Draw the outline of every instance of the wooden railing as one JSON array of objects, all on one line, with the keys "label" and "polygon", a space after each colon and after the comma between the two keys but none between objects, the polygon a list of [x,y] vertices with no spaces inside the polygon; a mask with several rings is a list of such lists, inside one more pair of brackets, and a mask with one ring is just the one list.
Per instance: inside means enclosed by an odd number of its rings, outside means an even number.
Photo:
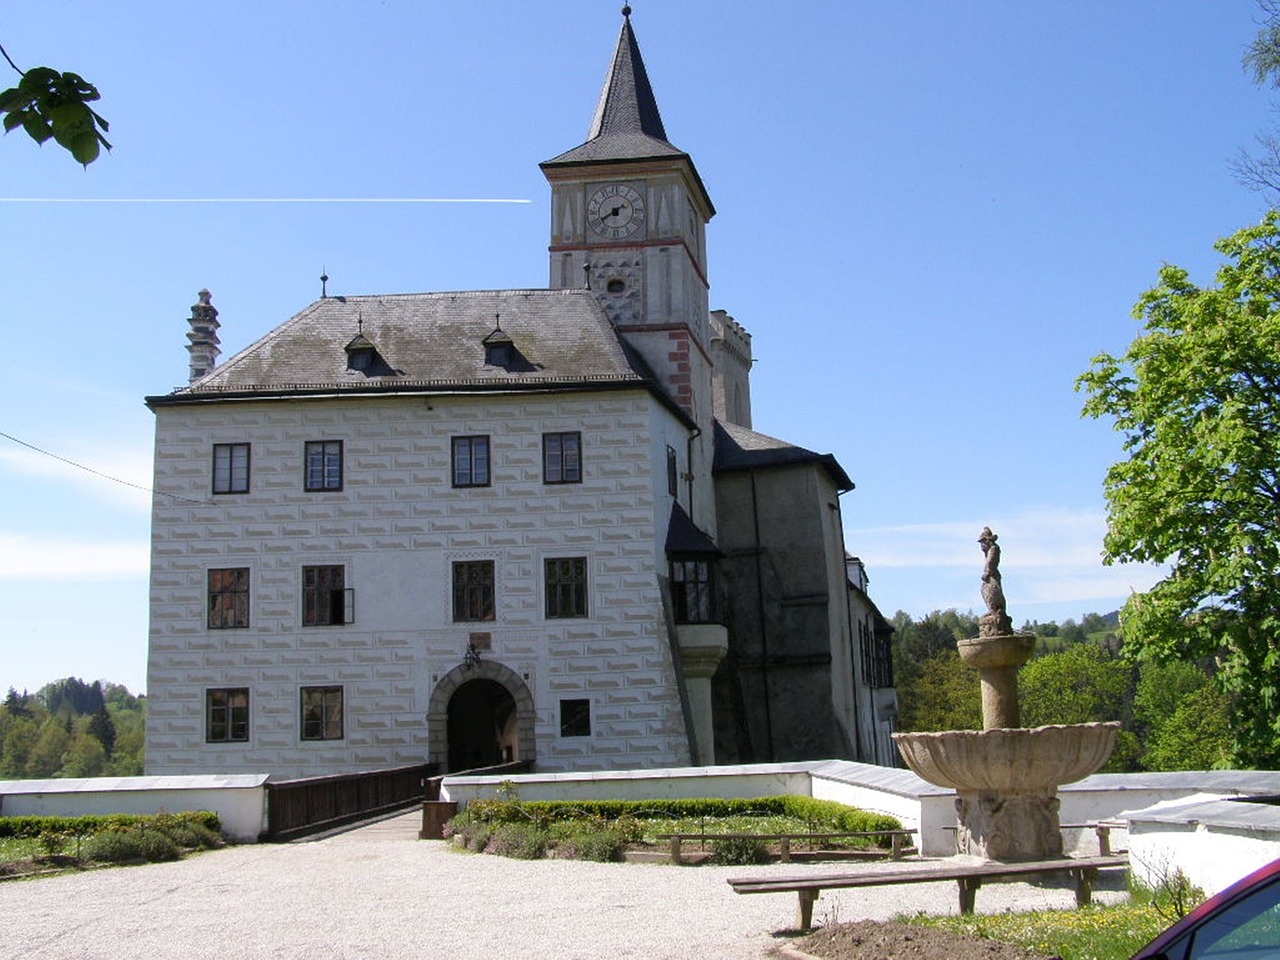
[{"label": "wooden railing", "polygon": [[438,772],[437,764],[422,764],[405,767],[265,783],[268,827],[261,839],[272,841],[280,841],[348,823],[373,815],[413,806],[424,800],[426,781]]}]

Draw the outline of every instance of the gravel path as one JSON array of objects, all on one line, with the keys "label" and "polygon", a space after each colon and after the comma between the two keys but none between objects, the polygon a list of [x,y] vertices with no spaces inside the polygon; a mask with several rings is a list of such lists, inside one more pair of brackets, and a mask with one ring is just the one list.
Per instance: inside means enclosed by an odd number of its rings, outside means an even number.
[{"label": "gravel path", "polygon": [[[323,839],[284,845],[247,845],[203,854],[175,863],[111,869],[0,884],[0,958],[218,958],[502,958],[506,960],[676,958],[683,960],[759,960],[794,921],[795,898],[792,894],[734,895],[724,880],[736,875],[830,873],[840,865],[771,865],[763,867],[681,867],[565,861],[519,861],[461,853],[440,842],[416,841],[417,812]],[[955,882],[826,892],[815,907],[815,923],[889,918],[904,912],[956,912]],[[999,884],[982,888],[976,899],[981,912],[1072,906],[1071,888]],[[1124,897],[1119,890],[1096,889],[1095,899],[1109,901]]]}]

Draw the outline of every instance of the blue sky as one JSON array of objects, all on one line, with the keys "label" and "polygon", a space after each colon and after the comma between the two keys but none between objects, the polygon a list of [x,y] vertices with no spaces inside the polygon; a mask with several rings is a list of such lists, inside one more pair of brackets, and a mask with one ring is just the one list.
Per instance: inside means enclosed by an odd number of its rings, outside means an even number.
[{"label": "blue sky", "polygon": [[[1128,311],[1165,261],[1208,283],[1218,261],[1212,241],[1262,217],[1262,200],[1232,181],[1228,160],[1275,120],[1268,94],[1250,85],[1239,64],[1258,17],[1253,0],[1070,0],[762,3],[749,0],[636,0],[632,18],[671,141],[692,155],[719,211],[708,230],[712,308],[726,309],[754,335],[754,428],[837,457],[858,485],[844,500],[848,547],[867,561],[873,596],[885,612],[980,607],[978,531],[989,524],[1001,537],[1006,592],[1014,621],[1060,619],[1114,609],[1154,571],[1102,567],[1103,473],[1121,449],[1107,425],[1081,419],[1073,381],[1099,350],[1121,351],[1138,330]],[[336,294],[546,286],[549,191],[536,164],[582,142],[622,18],[613,0],[222,3],[44,0],[0,12],[0,41],[19,65],[75,70],[100,87],[115,149],[85,172],[54,146],[38,148],[19,131],[0,140],[0,431],[143,488],[149,485],[152,419],[141,400],[186,382],[186,316],[204,286],[219,310],[226,357],[317,298],[322,266]],[[65,465],[0,436],[0,687],[32,688],[68,674],[145,685],[149,495]],[[523,203],[139,203],[138,199],[517,199]]]}]

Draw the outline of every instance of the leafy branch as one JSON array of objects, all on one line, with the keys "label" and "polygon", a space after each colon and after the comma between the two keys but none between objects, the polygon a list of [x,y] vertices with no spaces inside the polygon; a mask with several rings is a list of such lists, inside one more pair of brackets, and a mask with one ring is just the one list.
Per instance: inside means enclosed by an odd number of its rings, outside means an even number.
[{"label": "leafy branch", "polygon": [[85,167],[99,157],[101,147],[112,148],[102,134],[110,129],[108,122],[87,105],[101,98],[95,86],[73,72],[62,73],[47,67],[38,67],[24,71],[18,67],[0,44],[0,53],[21,78],[17,85],[0,92],[0,108],[5,134],[20,127],[40,145],[51,139],[70,152],[75,159]]}]

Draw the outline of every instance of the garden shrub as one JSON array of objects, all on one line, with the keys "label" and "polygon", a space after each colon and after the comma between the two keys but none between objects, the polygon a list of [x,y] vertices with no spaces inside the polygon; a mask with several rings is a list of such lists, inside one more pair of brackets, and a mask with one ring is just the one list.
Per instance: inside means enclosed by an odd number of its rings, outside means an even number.
[{"label": "garden shrub", "polygon": [[223,846],[224,842],[220,835],[209,829],[200,823],[192,822],[178,822],[157,828],[166,835],[180,848],[188,850],[213,849]]},{"label": "garden shrub", "polygon": [[623,851],[628,841],[623,833],[616,829],[588,825],[572,824],[563,834],[556,847],[557,854],[566,859],[574,859],[601,862],[615,862],[621,860]]},{"label": "garden shrub", "polygon": [[766,844],[761,840],[754,838],[728,838],[711,842],[712,851],[711,862],[722,865],[753,865],[767,863],[771,859]]},{"label": "garden shrub", "polygon": [[901,829],[901,823],[893,817],[857,809],[837,802],[793,795],[779,795],[753,798],[696,798],[629,801],[619,800],[545,801],[474,800],[468,806],[465,813],[473,819],[497,823],[508,822],[531,822],[542,826],[559,819],[592,819],[602,821],[614,821],[622,817],[637,819],[678,819],[751,815],[777,815],[794,817],[811,823],[815,830],[850,832]]},{"label": "garden shrub", "polygon": [[185,811],[183,812],[148,815],[128,814],[95,815],[76,817],[48,816],[28,816],[0,817],[0,838],[10,837],[37,838],[44,833],[62,833],[72,837],[93,835],[107,829],[120,830],[140,826],[176,823],[197,823],[216,833],[220,832],[221,824],[217,814],[209,811]]},{"label": "garden shrub", "polygon": [[141,834],[135,831],[105,831],[88,838],[82,846],[82,857],[88,860],[113,863],[144,860],[141,845]]},{"label": "garden shrub", "polygon": [[484,852],[519,859],[533,860],[542,858],[546,851],[548,836],[546,832],[531,824],[521,823],[507,823],[496,827],[484,848]]},{"label": "garden shrub", "polygon": [[179,847],[164,830],[137,830],[139,852],[141,857],[149,862],[165,862],[180,859],[181,853]]}]

